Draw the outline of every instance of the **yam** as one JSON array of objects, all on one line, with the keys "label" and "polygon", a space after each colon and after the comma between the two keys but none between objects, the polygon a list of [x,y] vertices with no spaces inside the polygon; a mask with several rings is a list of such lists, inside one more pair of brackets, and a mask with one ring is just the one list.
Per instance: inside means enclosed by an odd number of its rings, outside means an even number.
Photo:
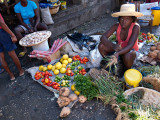
[{"label": "yam", "polygon": [[148,56],[155,59],[157,57],[157,53],[151,52],[149,52]]},{"label": "yam", "polygon": [[160,52],[159,50],[154,50],[153,52],[157,54],[159,52]]},{"label": "yam", "polygon": [[150,49],[152,51],[156,50],[156,46],[151,46]]},{"label": "yam", "polygon": [[71,102],[77,100],[78,98],[76,94],[71,94],[70,93],[69,98]]},{"label": "yam", "polygon": [[64,87],[60,89],[59,94],[60,96],[64,96],[65,97],[69,96],[70,92],[69,88],[65,87]]},{"label": "yam", "polygon": [[157,53],[157,57],[160,61],[160,52]]},{"label": "yam", "polygon": [[61,112],[60,115],[61,118],[67,117],[71,112],[70,108],[68,107],[64,107]]},{"label": "yam", "polygon": [[70,102],[70,99],[66,97],[62,96],[59,96],[58,100],[57,101],[57,102],[59,106],[59,107],[63,107],[67,106]]},{"label": "yam", "polygon": [[160,45],[160,43],[159,41],[156,45],[158,45],[156,46]]},{"label": "yam", "polygon": [[82,103],[86,102],[87,100],[87,98],[86,97],[81,95],[80,97],[79,95],[79,102]]},{"label": "yam", "polygon": [[156,49],[159,50],[160,50],[160,45],[157,45]]}]

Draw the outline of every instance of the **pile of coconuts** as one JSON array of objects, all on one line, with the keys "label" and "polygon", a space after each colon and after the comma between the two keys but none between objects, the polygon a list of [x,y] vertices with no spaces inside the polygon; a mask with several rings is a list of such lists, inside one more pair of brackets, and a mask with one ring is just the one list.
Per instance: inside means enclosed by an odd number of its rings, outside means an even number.
[{"label": "pile of coconuts", "polygon": [[74,94],[70,94],[70,92],[69,88],[65,87],[64,87],[60,89],[59,93],[59,97],[57,101],[58,104],[60,108],[62,108],[60,115],[61,118],[67,117],[71,112],[71,111],[70,107],[65,107],[68,105],[72,102],[76,100],[79,100],[80,103],[83,103],[87,101],[87,98],[84,96],[80,95],[79,98],[76,94],[72,93]]},{"label": "pile of coconuts", "polygon": [[160,60],[160,42],[159,42],[153,46],[151,46],[150,51],[148,54],[148,56],[154,59],[156,59]]}]

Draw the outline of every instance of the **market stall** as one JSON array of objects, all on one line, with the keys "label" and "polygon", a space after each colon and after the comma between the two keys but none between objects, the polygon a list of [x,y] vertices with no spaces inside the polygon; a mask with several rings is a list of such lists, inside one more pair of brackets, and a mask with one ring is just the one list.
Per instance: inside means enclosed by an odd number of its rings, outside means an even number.
[{"label": "market stall", "polygon": [[[85,103],[83,102],[89,101],[95,98],[101,99],[105,104],[110,104],[117,115],[117,120],[120,120],[126,118],[134,119],[135,117],[140,118],[142,116],[140,112],[143,111],[150,116],[144,116],[148,118],[150,117],[155,119],[159,118],[157,110],[159,110],[159,97],[153,98],[156,96],[160,96],[159,89],[160,82],[159,81],[159,74],[160,76],[159,66],[145,66],[139,67],[139,65],[130,70],[125,72],[124,78],[121,78],[114,74],[112,70],[107,71],[105,65],[101,68],[97,69],[96,67],[101,64],[97,64],[99,58],[96,54],[95,50],[100,40],[101,35],[95,35],[89,36],[84,34],[78,33],[74,33],[69,35],[68,35],[62,39],[55,40],[51,49],[45,52],[33,50],[30,57],[35,54],[49,54],[52,50],[54,54],[59,49],[59,56],[49,61],[47,65],[42,65],[35,67],[30,68],[27,70],[31,75],[33,80],[49,90],[54,93],[57,99],[57,103],[62,110],[59,117],[67,117],[71,112],[72,107],[74,106],[76,102]],[[137,61],[141,64],[140,60],[146,55],[151,56],[148,55],[150,47],[154,45],[156,49],[158,49],[159,37],[149,33],[140,33],[138,38],[139,42],[140,51],[136,61]],[[116,38],[114,33],[109,39],[114,43]],[[151,112],[145,109],[153,110],[154,107],[156,109]],[[38,58],[39,56],[34,55]],[[116,72],[121,72],[117,70]]]}]

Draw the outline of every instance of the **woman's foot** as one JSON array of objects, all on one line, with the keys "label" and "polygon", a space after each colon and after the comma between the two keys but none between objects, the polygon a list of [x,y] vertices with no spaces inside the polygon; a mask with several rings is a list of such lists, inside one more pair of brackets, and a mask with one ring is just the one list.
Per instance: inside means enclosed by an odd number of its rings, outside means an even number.
[{"label": "woman's foot", "polygon": [[24,70],[22,69],[19,74],[19,76],[23,76],[24,74]]},{"label": "woman's foot", "polygon": [[11,74],[10,76],[10,80],[13,81],[15,80],[15,78],[14,74]]}]

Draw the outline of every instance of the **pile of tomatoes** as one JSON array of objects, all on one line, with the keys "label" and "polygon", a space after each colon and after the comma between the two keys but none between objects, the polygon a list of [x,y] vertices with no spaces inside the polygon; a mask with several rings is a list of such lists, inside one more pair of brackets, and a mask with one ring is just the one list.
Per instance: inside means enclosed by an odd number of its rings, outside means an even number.
[{"label": "pile of tomatoes", "polygon": [[74,74],[70,67],[68,67],[66,71],[66,75],[69,76],[73,76]]},{"label": "pile of tomatoes", "polygon": [[79,74],[85,75],[86,73],[86,71],[83,67],[79,72]]},{"label": "pile of tomatoes", "polygon": [[36,80],[38,80],[42,78],[41,82],[45,85],[49,87],[53,87],[54,89],[59,90],[60,88],[60,84],[55,82],[51,82],[53,81],[48,77],[52,77],[52,74],[50,72],[46,71],[47,72],[36,72],[34,77],[35,77]]},{"label": "pile of tomatoes", "polygon": [[84,57],[83,59],[79,56],[81,55],[77,55],[71,58],[75,61],[77,60],[80,61],[81,64],[87,64],[85,63],[89,61],[87,57]]}]

